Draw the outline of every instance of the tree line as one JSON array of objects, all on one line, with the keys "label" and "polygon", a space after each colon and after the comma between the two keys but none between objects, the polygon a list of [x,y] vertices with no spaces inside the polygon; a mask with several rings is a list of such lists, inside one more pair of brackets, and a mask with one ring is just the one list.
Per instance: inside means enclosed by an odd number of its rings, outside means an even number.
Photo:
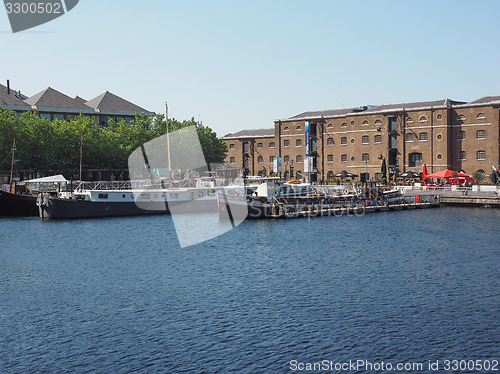
[{"label": "tree line", "polygon": [[[107,126],[95,125],[90,117],[81,115],[70,121],[58,120],[51,121],[41,117],[37,111],[24,112],[19,119],[14,111],[0,108],[0,173],[9,173],[11,166],[11,150],[14,138],[16,147],[14,172],[35,175],[46,175],[60,173],[68,177],[77,177],[80,164],[80,151],[82,151],[82,167],[84,171],[95,170],[104,170],[111,171],[115,174],[125,173],[128,168],[128,157],[136,148],[157,137],[166,134],[167,129],[164,115],[154,115],[137,114],[129,125],[123,120],[118,122],[110,118]],[[224,162],[227,150],[226,144],[208,126],[198,126],[194,119],[179,121],[173,118],[168,120],[168,132],[195,125],[207,164]]]}]

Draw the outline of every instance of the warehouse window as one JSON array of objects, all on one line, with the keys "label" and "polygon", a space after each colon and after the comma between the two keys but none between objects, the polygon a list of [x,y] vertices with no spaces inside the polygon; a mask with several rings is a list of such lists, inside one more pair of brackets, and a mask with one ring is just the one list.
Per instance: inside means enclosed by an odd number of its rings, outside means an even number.
[{"label": "warehouse window", "polygon": [[409,156],[409,167],[415,167],[422,166],[422,153],[418,153],[416,152],[414,153],[410,153]]},{"label": "warehouse window", "polygon": [[480,139],[485,139],[485,130],[478,130],[476,133],[476,139],[482,140]]},{"label": "warehouse window", "polygon": [[480,150],[478,151],[477,152],[477,160],[485,160],[486,158],[486,152],[484,150]]}]

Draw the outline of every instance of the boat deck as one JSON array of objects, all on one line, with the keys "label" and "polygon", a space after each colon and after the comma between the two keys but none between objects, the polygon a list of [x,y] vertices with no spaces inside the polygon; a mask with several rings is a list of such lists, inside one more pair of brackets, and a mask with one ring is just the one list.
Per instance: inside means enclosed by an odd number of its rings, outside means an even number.
[{"label": "boat deck", "polygon": [[418,209],[437,208],[441,206],[440,201],[430,201],[428,202],[410,202],[393,204],[369,206],[360,205],[341,207],[319,207],[309,206],[304,209],[296,210],[290,207],[283,206],[279,206],[277,210],[272,207],[272,211],[278,212],[270,215],[270,218],[292,218],[305,217],[328,216],[333,216],[354,215],[361,216],[368,213],[384,212],[405,210]]}]

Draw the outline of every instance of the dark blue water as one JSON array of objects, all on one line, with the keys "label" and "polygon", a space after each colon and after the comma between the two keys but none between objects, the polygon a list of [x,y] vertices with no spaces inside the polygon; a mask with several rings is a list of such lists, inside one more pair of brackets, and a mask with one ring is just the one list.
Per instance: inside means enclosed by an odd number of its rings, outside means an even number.
[{"label": "dark blue water", "polygon": [[[93,373],[181,373],[280,373],[295,372],[291,363],[344,362],[364,359],[372,363],[422,363],[426,373],[429,360],[498,360],[500,351],[500,210],[443,208],[439,209],[375,214],[358,217],[340,217],[246,222],[227,234],[195,246],[180,249],[170,217],[162,216],[92,220],[43,222],[36,219],[0,219],[0,373]],[[197,225],[193,216],[193,231]],[[357,372],[377,371],[361,369]]]}]

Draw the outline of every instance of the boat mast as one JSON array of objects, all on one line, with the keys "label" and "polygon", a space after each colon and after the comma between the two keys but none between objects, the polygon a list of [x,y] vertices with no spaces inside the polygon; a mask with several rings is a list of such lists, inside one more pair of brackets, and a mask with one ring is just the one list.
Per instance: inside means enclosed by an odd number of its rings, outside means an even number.
[{"label": "boat mast", "polygon": [[13,179],[13,175],[14,157],[15,151],[17,150],[16,148],[15,141],[15,137],[13,143],[11,150],[12,156],[11,162],[10,179],[9,184],[12,184]]},{"label": "boat mast", "polygon": [[168,117],[168,104],[167,102],[165,103],[166,109],[166,125],[167,143],[167,151],[168,161],[168,165],[169,175],[171,179],[172,177],[171,169],[170,150],[169,134]]},{"label": "boat mast", "polygon": [[83,136],[82,134],[80,141],[80,157],[79,174],[79,180],[81,183],[82,179],[82,162],[83,144]]}]

